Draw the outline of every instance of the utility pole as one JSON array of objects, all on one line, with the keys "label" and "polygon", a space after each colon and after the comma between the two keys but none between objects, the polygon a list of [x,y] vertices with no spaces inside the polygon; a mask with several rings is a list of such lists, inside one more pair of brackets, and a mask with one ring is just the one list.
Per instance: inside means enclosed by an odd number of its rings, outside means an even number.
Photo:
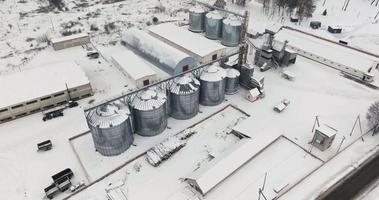
[{"label": "utility pole", "polygon": [[344,135],[339,146],[336,153],[337,155],[338,153],[339,152],[341,147],[343,143],[346,138]]}]

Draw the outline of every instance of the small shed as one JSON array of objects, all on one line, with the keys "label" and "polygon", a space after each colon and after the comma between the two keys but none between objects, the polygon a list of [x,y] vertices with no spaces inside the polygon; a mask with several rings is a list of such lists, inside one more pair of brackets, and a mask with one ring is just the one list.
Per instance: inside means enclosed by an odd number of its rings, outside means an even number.
[{"label": "small shed", "polygon": [[338,26],[328,26],[328,32],[335,34],[341,33],[342,32],[342,28]]},{"label": "small shed", "polygon": [[76,46],[84,45],[85,44],[90,43],[90,38],[88,34],[86,33],[82,33],[78,34],[74,34],[69,36],[59,37],[61,38],[55,38],[51,39],[52,47],[53,45],[54,50],[59,50]]},{"label": "small shed", "polygon": [[257,89],[259,88],[255,88],[253,89],[248,91],[247,98],[250,102],[253,102],[258,100],[259,99],[261,94],[259,90]]},{"label": "small shed", "polygon": [[319,21],[311,21],[310,23],[310,27],[314,29],[317,29],[321,27],[321,22]]},{"label": "small shed", "polygon": [[139,88],[150,84],[156,81],[157,79],[157,75],[155,71],[141,58],[139,57],[131,51],[130,50],[126,50],[121,52],[117,53],[112,56],[112,61],[115,66],[126,76],[130,78],[134,83],[137,88]]},{"label": "small shed", "polygon": [[312,141],[312,145],[313,145],[322,151],[324,151],[329,148],[332,144],[334,140],[337,133],[337,130],[327,125],[323,124],[315,129],[314,135]]}]

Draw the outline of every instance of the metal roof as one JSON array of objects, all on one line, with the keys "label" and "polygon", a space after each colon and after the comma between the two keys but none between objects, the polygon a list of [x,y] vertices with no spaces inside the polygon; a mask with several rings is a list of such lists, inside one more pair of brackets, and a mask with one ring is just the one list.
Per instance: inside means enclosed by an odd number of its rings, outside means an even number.
[{"label": "metal roof", "polygon": [[184,76],[176,78],[170,87],[170,92],[176,94],[180,95],[181,94],[187,94],[192,93],[198,91],[200,86],[200,82],[194,77],[190,75],[184,75]]},{"label": "metal roof", "polygon": [[129,114],[130,114],[128,107],[126,106],[121,107],[114,104],[107,104],[89,112],[87,116],[87,120],[90,125],[94,127],[105,128],[109,128],[113,126],[116,126],[122,123],[129,118]]},{"label": "metal roof", "polygon": [[327,125],[323,124],[320,125],[320,126],[316,128],[316,131],[318,131],[325,135],[329,137],[331,137],[337,134],[337,130]]},{"label": "metal roof", "polygon": [[56,38],[51,39],[52,44],[53,43],[56,43],[66,41],[75,39],[84,37],[88,37],[90,36],[86,33],[81,33],[77,34],[74,34],[67,36]]},{"label": "metal roof", "polygon": [[217,64],[213,64],[205,68],[202,72],[200,76],[200,79],[204,81],[208,81],[213,82],[223,80],[226,76],[226,71]]},{"label": "metal roof", "polygon": [[237,70],[232,68],[228,68],[227,70],[226,68],[227,77],[230,78],[236,78],[240,76],[240,72]]},{"label": "metal roof", "polygon": [[131,106],[135,109],[145,111],[147,111],[155,109],[161,106],[165,103],[167,99],[166,95],[162,92],[161,92],[156,89],[148,89],[146,90],[141,92],[136,95],[133,99],[131,103]]}]

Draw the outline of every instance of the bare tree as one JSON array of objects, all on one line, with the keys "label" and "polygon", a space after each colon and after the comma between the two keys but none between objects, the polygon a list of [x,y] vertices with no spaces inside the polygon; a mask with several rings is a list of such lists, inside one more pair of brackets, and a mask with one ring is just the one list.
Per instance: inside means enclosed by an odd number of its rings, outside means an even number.
[{"label": "bare tree", "polygon": [[379,123],[379,101],[376,101],[370,106],[366,115],[366,119],[368,120],[368,124],[370,128],[373,128],[377,130],[375,131],[374,129],[374,132],[378,131]]}]

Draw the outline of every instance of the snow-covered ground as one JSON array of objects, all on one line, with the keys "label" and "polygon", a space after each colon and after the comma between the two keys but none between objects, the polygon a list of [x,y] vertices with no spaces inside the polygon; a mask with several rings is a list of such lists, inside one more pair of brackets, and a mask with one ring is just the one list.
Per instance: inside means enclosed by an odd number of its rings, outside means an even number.
[{"label": "snow-covered ground", "polygon": [[[228,104],[232,104],[252,115],[240,124],[256,138],[282,134],[292,141],[282,139],[250,161],[239,171],[213,190],[205,199],[251,199],[257,192],[263,181],[264,174],[268,171],[266,194],[271,197],[276,196],[272,189],[283,183],[293,184],[313,170],[322,165],[321,161],[314,159],[300,148],[310,149],[309,142],[313,136],[311,132],[315,117],[319,116],[320,121],[337,129],[338,133],[331,148],[323,152],[313,147],[311,153],[327,163],[316,173],[311,175],[283,197],[285,199],[310,199],[309,195],[319,192],[323,186],[379,143],[378,136],[366,135],[365,142],[359,141],[360,133],[357,128],[350,137],[350,132],[357,116],[361,115],[363,131],[368,130],[365,114],[370,104],[379,98],[379,92],[341,76],[337,71],[301,57],[297,58],[297,63],[287,69],[296,75],[296,81],[289,81],[281,77],[280,69],[264,72],[266,98],[251,103],[245,99],[246,91],[242,89],[237,94],[227,97],[224,103],[215,107],[201,107],[201,113],[191,120],[181,121],[168,119],[169,129],[159,136],[147,139],[136,136],[135,146],[120,156],[108,158],[103,157],[94,151],[92,141],[89,134],[72,141],[74,148],[83,164],[84,170],[80,165],[67,139],[88,130],[82,108],[99,102],[129,91],[134,87],[124,75],[107,61],[113,53],[125,48],[118,44],[112,45],[119,40],[121,31],[125,28],[135,26],[144,29],[155,15],[161,20],[182,20],[187,17],[183,9],[189,8],[188,1],[151,0],[141,1],[126,0],[118,3],[105,4],[100,1],[88,0],[89,6],[78,6],[78,1],[64,0],[70,11],[41,13],[37,9],[48,5],[42,1],[27,1],[23,3],[7,0],[0,2],[0,74],[16,72],[24,69],[60,61],[73,60],[81,66],[90,80],[95,92],[94,96],[80,101],[81,108],[67,110],[64,117],[42,123],[42,113],[32,115],[0,125],[0,192],[7,195],[7,199],[24,200],[40,199],[44,196],[43,189],[52,182],[51,175],[69,166],[75,173],[73,183],[86,180],[85,169],[92,181],[163,140],[219,110]],[[239,139],[226,133],[225,129],[243,115],[234,109],[228,110],[198,125],[199,133],[193,136],[185,147],[158,168],[151,167],[142,157],[124,167],[112,175],[76,195],[71,199],[105,199],[105,188],[126,176],[126,190],[130,200],[149,199],[171,199],[175,200],[197,198],[198,194],[180,179],[196,167],[197,162],[208,162],[207,151],[217,154]],[[269,17],[263,15],[261,5],[253,1],[247,6],[251,12],[250,29],[261,31],[273,25],[288,25],[335,40],[344,39],[354,46],[377,53],[379,49],[379,25],[373,18],[378,9],[370,6],[367,0],[353,0],[347,11],[340,11],[344,0],[328,0],[324,8],[320,0],[313,18],[300,24],[291,24],[287,18],[282,21],[277,16]],[[51,37],[60,35],[61,23],[75,20],[83,25],[76,25],[71,30],[79,28],[91,32],[91,41],[104,56],[98,60],[91,60],[86,57],[86,50],[81,47],[76,47],[59,51],[55,51],[44,43],[37,44],[36,39],[46,33]],[[36,143],[51,138],[54,148],[48,152],[36,152]],[[273,106],[280,102],[285,97],[292,102],[283,113],[278,114],[272,110]],[[332,35],[325,30],[328,25],[337,23],[345,29],[341,35]],[[310,20],[319,20],[324,24],[320,30],[313,30],[308,27]],[[115,21],[116,29],[109,34],[105,33],[104,24]],[[378,189],[374,189],[366,198],[371,200],[377,198]],[[331,160],[327,161],[335,156],[343,137],[346,137],[340,149],[347,149]],[[97,24],[99,31],[89,31],[91,24]],[[165,73],[153,67],[161,78],[167,77]],[[233,187],[235,183],[241,181],[246,184],[240,188]],[[28,51],[32,48],[47,48],[40,51]],[[320,15],[326,7],[328,11],[328,16]],[[57,199],[63,198],[66,194],[58,195]],[[25,42],[27,37],[34,38]],[[234,9],[242,9],[232,5]],[[298,170],[298,165],[304,168]]]}]

